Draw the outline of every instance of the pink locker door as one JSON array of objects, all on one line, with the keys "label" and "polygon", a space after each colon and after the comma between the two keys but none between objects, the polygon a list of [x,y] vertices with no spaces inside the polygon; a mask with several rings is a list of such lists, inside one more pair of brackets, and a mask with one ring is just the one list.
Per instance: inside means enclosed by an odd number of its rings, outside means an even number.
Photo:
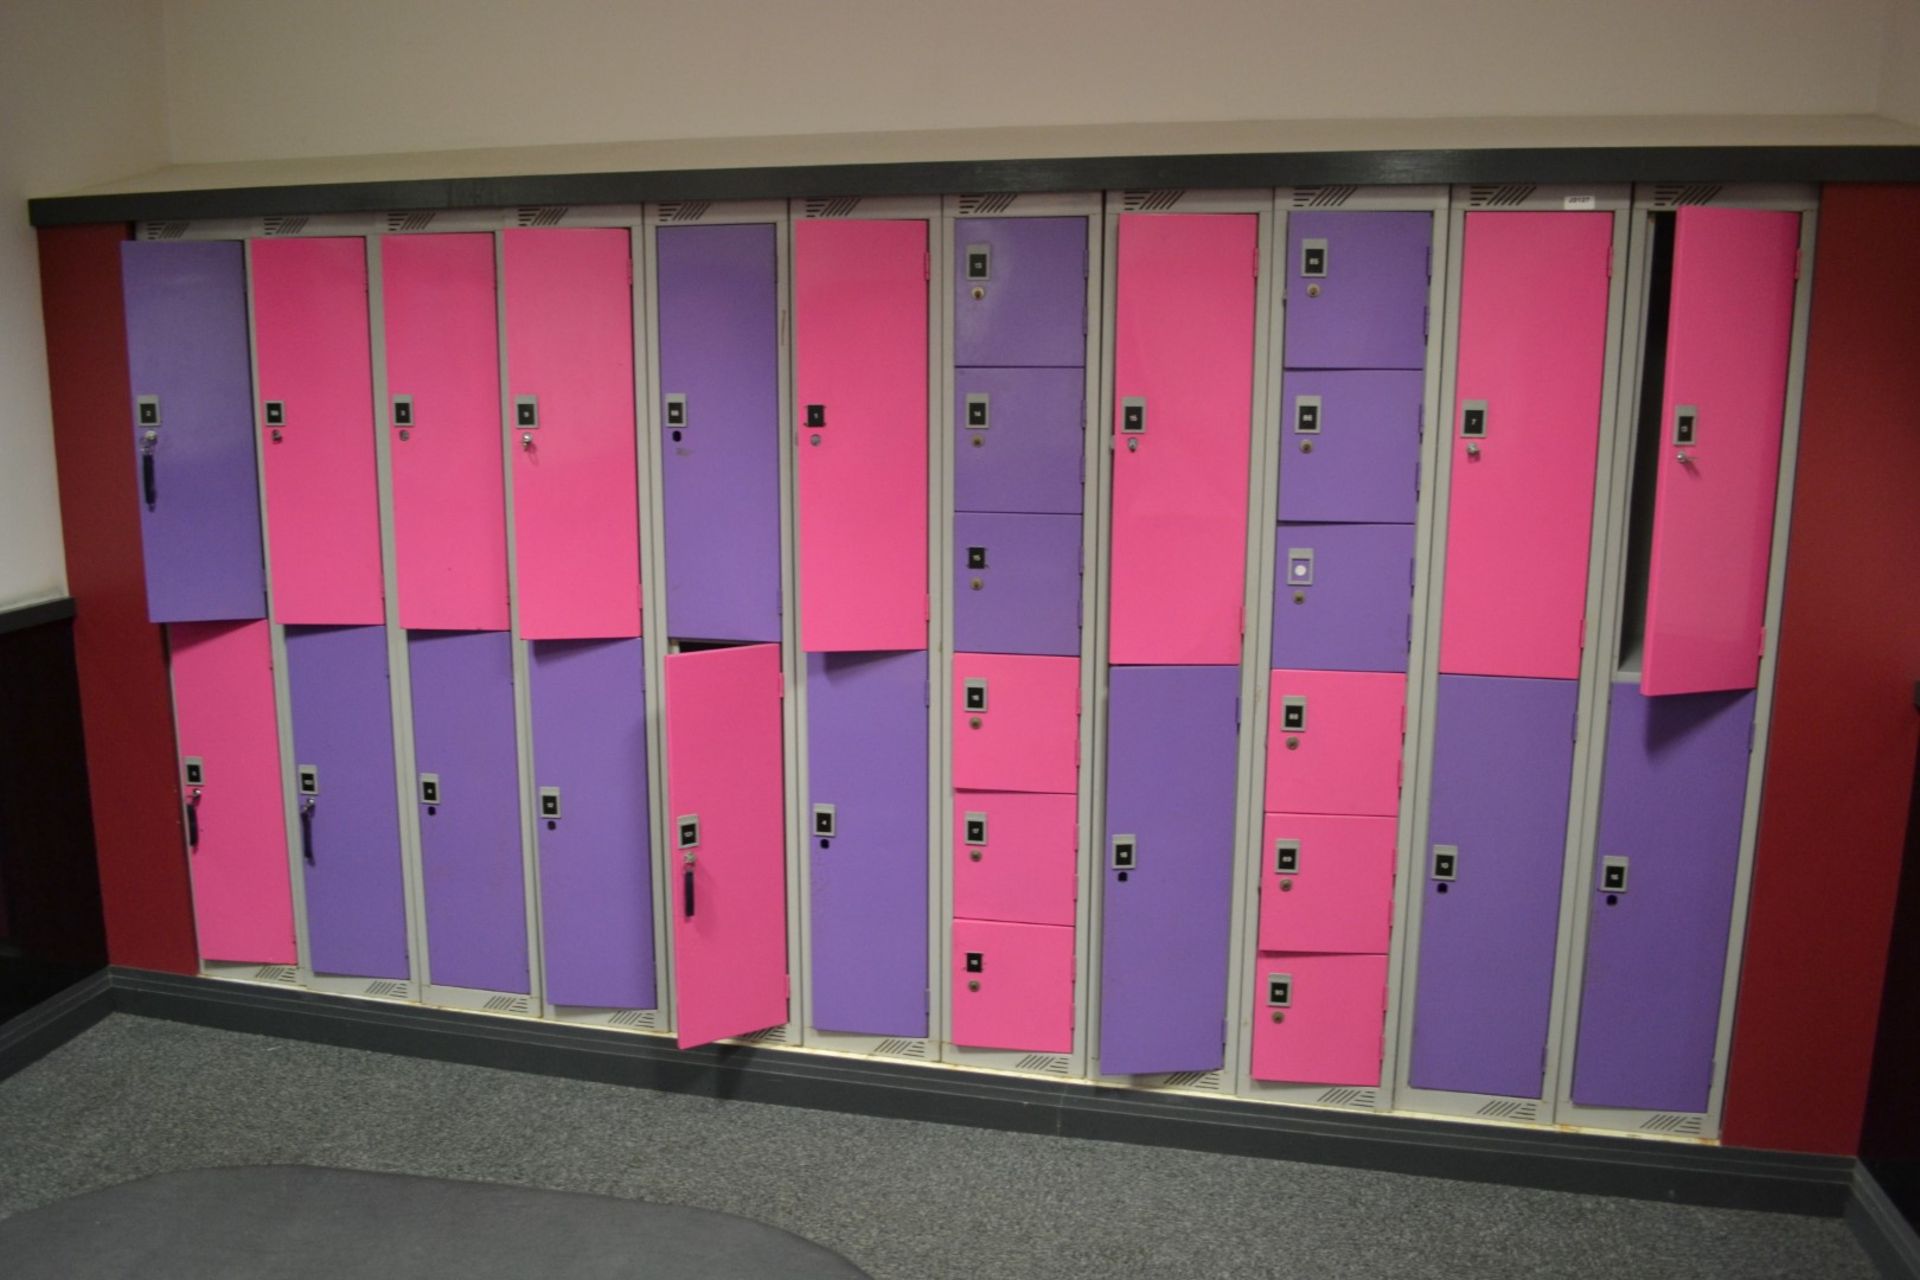
[{"label": "pink locker door", "polygon": [[1071,1052],[1073,1033],[1074,930],[1055,926],[955,919],[952,938],[952,1042],[966,1046],[1052,1053]]},{"label": "pink locker door", "polygon": [[1676,214],[1669,336],[1658,461],[1641,691],[1649,696],[1752,688],[1757,680],[1785,402],[1799,234],[1797,213],[1687,207]]},{"label": "pink locker door", "polygon": [[1394,816],[1397,812],[1403,741],[1406,676],[1396,673],[1274,670],[1271,675],[1266,782],[1266,810],[1275,812]]},{"label": "pink locker door", "polygon": [[1477,212],[1466,214],[1446,557],[1440,671],[1456,674],[1577,678],[1580,662],[1606,342],[1612,219],[1611,213]]},{"label": "pink locker door", "polygon": [[489,234],[385,236],[381,248],[389,402],[384,410],[390,435],[399,611],[403,628],[431,630],[505,630],[509,627],[494,244]]},{"label": "pink locker door", "polygon": [[1111,559],[1110,660],[1113,664],[1235,665],[1240,657],[1248,492],[1258,218],[1253,215],[1121,215],[1119,230]]},{"label": "pink locker door", "polygon": [[189,844],[189,865],[200,954],[203,960],[294,965],[296,953],[268,622],[184,623],[168,627],[176,726]]},{"label": "pink locker door", "polygon": [[504,233],[504,279],[515,540],[521,631],[530,640],[637,637],[641,628],[631,279],[629,232],[616,228],[566,229],[511,229]]},{"label": "pink locker door", "polygon": [[799,556],[802,645],[807,652],[917,650],[927,648],[927,488],[928,484],[927,225],[924,221],[808,220],[794,224],[794,330],[799,502]]},{"label": "pink locker door", "polygon": [[259,239],[250,244],[253,314],[273,605],[276,620],[285,624],[376,624],[384,621],[365,244],[361,238]]},{"label": "pink locker door", "polygon": [[679,1044],[686,1048],[784,1023],[788,1015],[780,646],[764,644],[668,655],[665,665],[668,781],[668,836]]},{"label": "pink locker door", "polygon": [[1074,794],[959,792],[954,798],[953,916],[963,918],[1071,926],[1076,902],[1077,798]]},{"label": "pink locker door", "polygon": [[1346,816],[1270,813],[1265,816],[1258,944],[1261,951],[1356,953],[1384,953],[1389,946],[1397,840],[1396,819],[1382,816]]},{"label": "pink locker door", "polygon": [[1257,955],[1252,1062],[1252,1076],[1259,1080],[1371,1087],[1380,1083],[1383,1044],[1387,959],[1385,955],[1324,956],[1282,953]]},{"label": "pink locker door", "polygon": [[957,789],[1071,793],[1077,788],[1079,659],[1067,657],[960,653],[953,658],[953,784]]}]

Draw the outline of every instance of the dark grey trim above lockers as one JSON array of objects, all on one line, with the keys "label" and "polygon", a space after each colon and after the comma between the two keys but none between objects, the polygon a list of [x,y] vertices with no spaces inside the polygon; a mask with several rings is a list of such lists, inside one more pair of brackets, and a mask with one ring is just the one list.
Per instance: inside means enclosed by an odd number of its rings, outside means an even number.
[{"label": "dark grey trim above lockers", "polygon": [[1817,146],[1558,147],[1229,153],[807,165],[317,183],[44,197],[28,202],[34,226],[261,216],[529,206],[631,204],[673,201],[1136,189],[1422,184],[1873,182],[1920,182],[1920,145]]},{"label": "dark grey trim above lockers", "polygon": [[0,635],[70,619],[76,615],[73,599],[64,596],[56,598],[0,609]]}]

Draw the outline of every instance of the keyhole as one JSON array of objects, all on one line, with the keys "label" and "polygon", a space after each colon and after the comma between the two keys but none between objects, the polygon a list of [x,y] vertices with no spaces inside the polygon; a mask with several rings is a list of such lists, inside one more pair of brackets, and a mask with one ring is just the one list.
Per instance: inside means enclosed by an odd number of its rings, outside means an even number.
[{"label": "keyhole", "polygon": [[1438,893],[1445,894],[1449,891],[1450,886],[1446,883],[1439,883],[1436,887]]},{"label": "keyhole", "polygon": [[433,816],[437,814],[437,806],[427,806],[427,812],[429,816]]},{"label": "keyhole", "polygon": [[978,849],[973,849],[969,851],[969,857],[971,861],[978,862],[982,860],[982,851]]},{"label": "keyhole", "polygon": [[1121,871],[1117,873],[1117,880],[1123,883],[1128,881],[1129,877],[1129,872],[1125,871]]},{"label": "keyhole", "polygon": [[976,730],[980,728],[982,724],[981,718],[977,717],[971,717],[969,721],[970,728]]},{"label": "keyhole", "polygon": [[1305,603],[1306,597],[1303,592],[1294,592],[1292,595],[1292,602],[1298,605]]},{"label": "keyhole", "polygon": [[985,442],[985,437],[976,434],[971,439],[972,447],[978,448],[983,446]]},{"label": "keyhole", "polygon": [[1300,740],[1296,737],[1288,737],[1285,742],[1286,750],[1297,750]]},{"label": "keyhole", "polygon": [[1318,297],[1321,293],[1321,287],[1317,284],[1309,284],[1307,291],[1309,297]]},{"label": "keyhole", "polygon": [[1285,1012],[1280,1010],[1274,1010],[1271,1015],[1273,1023],[1282,1023],[1285,1019]]},{"label": "keyhole", "polygon": [[1314,450],[1313,442],[1309,441],[1303,441],[1300,446],[1300,451],[1304,454],[1311,454]]},{"label": "keyhole", "polygon": [[671,439],[676,443],[682,441],[682,433],[680,430],[676,429],[672,431]]},{"label": "keyhole", "polygon": [[822,838],[819,843],[821,849],[823,850],[830,849],[831,845],[830,839]]},{"label": "keyhole", "polygon": [[1611,906],[1617,905],[1619,898],[1617,894],[1608,894],[1606,897],[1606,905]]},{"label": "keyhole", "polygon": [[972,298],[976,301],[983,300],[986,292],[983,286],[974,286],[971,291]]},{"label": "keyhole", "polygon": [[557,830],[557,821],[549,820],[546,825],[548,830]]},{"label": "keyhole", "polygon": [[974,578],[970,580],[970,589],[976,591],[982,590],[983,585],[982,580],[978,578]]}]

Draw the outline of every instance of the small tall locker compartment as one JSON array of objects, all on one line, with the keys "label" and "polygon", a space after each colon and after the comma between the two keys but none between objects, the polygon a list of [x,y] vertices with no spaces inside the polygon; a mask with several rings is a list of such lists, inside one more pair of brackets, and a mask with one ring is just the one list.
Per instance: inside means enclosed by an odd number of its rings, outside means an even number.
[{"label": "small tall locker compartment", "polygon": [[1417,1088],[1534,1098],[1540,1097],[1552,992],[1571,777],[1577,681],[1440,676],[1436,698],[1429,838],[1425,867],[1409,1082]]},{"label": "small tall locker compartment", "polygon": [[1109,657],[1112,664],[1236,665],[1240,658],[1249,475],[1258,219],[1252,214],[1126,215],[1119,220],[1115,355]]},{"label": "small tall locker compartment", "polygon": [[973,513],[962,511],[954,515],[951,550],[955,586],[952,601],[954,643],[957,650],[991,653],[1077,655],[1081,647],[1081,518],[1074,514]]},{"label": "small tall locker compartment", "polygon": [[1210,667],[1120,667],[1111,671],[1107,779],[1099,1071],[1107,1075],[1212,1070],[1223,1065],[1234,835],[1237,669]]},{"label": "small tall locker compartment", "polygon": [[641,623],[630,235],[621,228],[515,228],[503,232],[505,316],[518,604],[521,634],[528,639],[629,638],[640,634]]},{"label": "small tall locker compartment", "polygon": [[1068,927],[956,918],[952,927],[952,1040],[958,1044],[1042,1053],[1071,1053],[1073,1040],[1074,930]]},{"label": "small tall locker compartment", "polygon": [[665,660],[670,856],[679,1044],[688,1047],[784,1023],[789,1017],[786,922],[780,649],[771,644],[670,654]]},{"label": "small tall locker compartment", "polygon": [[954,370],[954,421],[956,425],[952,466],[955,510],[962,512],[1079,514],[1084,504],[1085,373],[1083,368],[982,368],[961,366]]},{"label": "small tall locker compartment", "polygon": [[801,636],[807,653],[925,649],[927,642],[928,578],[928,355],[927,350],[928,224],[921,220],[800,220],[792,227]]},{"label": "small tall locker compartment", "polygon": [[1425,364],[1432,214],[1419,211],[1294,211],[1288,218],[1285,360],[1289,369],[1421,370]]},{"label": "small tall locker compartment", "polygon": [[405,877],[402,858],[386,628],[381,627],[289,627],[285,639],[297,806],[296,844],[303,864],[309,962],[314,973],[400,980],[410,978]]},{"label": "small tall locker compartment", "polygon": [[495,632],[416,632],[408,636],[423,889],[427,929],[427,972],[434,985],[530,995],[530,975],[510,636]]},{"label": "small tall locker compartment", "polygon": [[656,232],[661,445],[661,480],[665,533],[667,630],[674,636],[711,640],[778,641],[782,602],[780,517],[779,312],[775,225],[662,226]]},{"label": "small tall locker compartment", "polygon": [[1275,669],[1272,673],[1267,721],[1268,740],[1265,801],[1267,811],[1392,816],[1398,812],[1404,739],[1406,677],[1397,673],[1355,672]]},{"label": "small tall locker compartment", "polygon": [[1280,447],[1278,517],[1282,522],[1414,523],[1417,514],[1424,377],[1418,370],[1289,371],[1284,375],[1279,420]]},{"label": "small tall locker compartment", "polygon": [[872,654],[818,654],[808,656],[807,731],[812,1023],[821,1030],[888,1036],[928,1035],[928,666],[925,652]]},{"label": "small tall locker compartment", "polygon": [[1271,652],[1273,667],[1335,671],[1402,673],[1408,668],[1416,528],[1409,524],[1342,524],[1284,524],[1279,528],[1276,553],[1274,621]]},{"label": "small tall locker compartment", "polygon": [[1798,214],[1741,209],[1685,208],[1677,211],[1663,405],[1659,439],[1641,690],[1650,696],[1753,688],[1757,683],[1783,428],[1799,239]]},{"label": "small tall locker compartment", "polygon": [[646,1009],[657,1007],[644,656],[639,639],[604,641],[539,641],[531,646],[529,672],[545,995],[551,1005]]},{"label": "small tall locker compartment", "polygon": [[1258,1080],[1372,1087],[1380,1082],[1384,1036],[1387,959],[1385,955],[1330,955],[1264,954],[1257,956],[1251,1073]]},{"label": "small tall locker compartment", "polygon": [[965,218],[955,223],[953,278],[955,285],[953,361],[957,367],[1083,367],[1085,362],[1087,269],[1087,221],[1080,217]]},{"label": "small tall locker compartment", "polygon": [[172,684],[196,928],[201,960],[294,965],[296,952],[268,623],[255,621],[234,624],[180,623],[168,628]]},{"label": "small tall locker compartment", "polygon": [[1740,692],[1650,698],[1628,682],[1612,687],[1595,865],[1589,893],[1586,959],[1582,983],[1572,1097],[1580,1105],[1698,1113],[1707,1110],[1741,837],[1755,694]]},{"label": "small tall locker compartment", "polygon": [[1072,793],[1077,790],[1078,758],[1079,660],[1075,657],[958,653],[953,658],[953,708],[952,779],[957,790],[973,790]]},{"label": "small tall locker compartment", "polygon": [[149,618],[156,622],[259,619],[266,613],[259,490],[251,412],[251,385],[244,247],[234,242],[128,242],[121,247],[133,426]]},{"label": "small tall locker compartment", "polygon": [[1280,813],[1266,813],[1261,850],[1264,861],[1259,898],[1258,948],[1264,952],[1383,953],[1389,949],[1398,828],[1393,817]]},{"label": "small tall locker compartment", "polygon": [[1478,211],[1465,214],[1456,399],[1450,431],[1452,457],[1439,670],[1451,674],[1575,679],[1579,675],[1606,351],[1612,214]]},{"label": "small tall locker compartment", "polygon": [[952,915],[957,918],[1073,926],[1077,896],[1077,795],[1021,792],[964,791],[954,796]]},{"label": "small tall locker compartment", "polygon": [[383,408],[390,440],[397,595],[402,626],[409,629],[504,630],[508,628],[505,509],[501,432],[499,348],[494,239],[490,234],[389,235],[380,241],[389,401]]},{"label": "small tall locker compartment", "polygon": [[372,394],[366,243],[361,238],[259,239],[250,243],[254,329],[270,562],[276,619],[285,624],[375,624],[385,621]]}]

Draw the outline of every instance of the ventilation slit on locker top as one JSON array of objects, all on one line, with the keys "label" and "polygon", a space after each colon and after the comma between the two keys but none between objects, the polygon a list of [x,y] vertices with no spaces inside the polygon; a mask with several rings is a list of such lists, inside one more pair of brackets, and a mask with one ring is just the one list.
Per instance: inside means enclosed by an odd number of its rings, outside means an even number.
[{"label": "ventilation slit on locker top", "polygon": [[860,203],[860,197],[842,197],[840,198],[807,200],[803,209],[807,218],[830,218],[847,217],[854,213]]},{"label": "ventilation slit on locker top", "polygon": [[170,240],[182,238],[192,224],[184,219],[175,221],[148,222],[141,225],[139,238],[143,240]]},{"label": "ventilation slit on locker top", "polygon": [[385,223],[386,230],[392,233],[425,231],[434,220],[435,214],[430,211],[414,211],[412,212],[391,212],[387,215]]},{"label": "ventilation slit on locker top", "polygon": [[1655,184],[1653,191],[1653,207],[1662,209],[1673,208],[1685,205],[1705,205],[1715,200],[1723,189],[1720,185],[1704,183],[1683,184],[1679,183]]},{"label": "ventilation slit on locker top", "polygon": [[1333,208],[1343,206],[1358,190],[1357,186],[1347,185],[1337,186],[1303,187],[1293,189],[1290,204],[1293,209],[1318,208]]},{"label": "ventilation slit on locker top", "polygon": [[1013,206],[1017,198],[1015,193],[995,193],[993,194],[977,194],[960,196],[958,202],[959,213],[966,216],[995,214],[1004,212]]},{"label": "ventilation slit on locker top", "polygon": [[1644,641],[1651,567],[1656,481],[1661,454],[1676,217],[1671,213],[1651,214],[1651,254],[1648,268],[1646,311],[1632,471],[1626,567],[1619,639],[1618,671],[1631,672],[1639,669]]},{"label": "ventilation slit on locker top", "polygon": [[305,215],[268,217],[262,219],[262,235],[267,236],[290,236],[299,234],[307,225],[308,219]]},{"label": "ventilation slit on locker top", "polygon": [[699,222],[711,208],[711,201],[689,201],[664,203],[658,206],[660,221],[667,223]]},{"label": "ventilation slit on locker top", "polygon": [[1501,208],[1522,206],[1534,193],[1537,187],[1533,184],[1472,185],[1469,194],[1469,208]]},{"label": "ventilation slit on locker top", "polygon": [[516,225],[523,227],[545,227],[559,224],[571,212],[568,206],[543,206],[541,207],[521,207],[515,210]]},{"label": "ventilation slit on locker top", "polygon": [[1142,189],[1123,192],[1123,210],[1130,212],[1156,212],[1173,208],[1186,194],[1185,189],[1162,189],[1148,190]]}]

